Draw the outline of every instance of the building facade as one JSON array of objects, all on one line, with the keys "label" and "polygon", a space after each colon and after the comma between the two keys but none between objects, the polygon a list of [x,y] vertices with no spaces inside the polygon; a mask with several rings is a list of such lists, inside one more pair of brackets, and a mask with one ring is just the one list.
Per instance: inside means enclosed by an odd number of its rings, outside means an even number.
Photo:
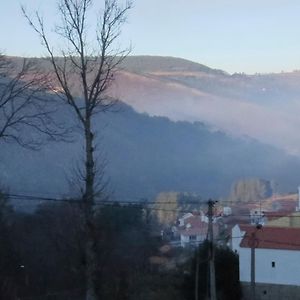
[{"label": "building facade", "polygon": [[[251,280],[251,248],[255,247],[255,282],[258,288],[257,293],[257,299],[289,299],[289,293],[295,293],[295,289],[300,292],[300,228],[264,227],[258,228],[254,226],[240,225],[236,225],[232,230],[232,250],[239,254],[239,261],[240,281],[249,287]],[[277,286],[285,289],[287,298],[279,298],[278,293],[273,293]],[[300,299],[300,293],[297,298]]]}]

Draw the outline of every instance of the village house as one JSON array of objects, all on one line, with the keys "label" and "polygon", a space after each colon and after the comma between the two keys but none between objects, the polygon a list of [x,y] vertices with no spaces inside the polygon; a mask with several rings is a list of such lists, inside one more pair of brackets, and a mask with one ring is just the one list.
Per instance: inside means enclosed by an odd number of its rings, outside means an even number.
[{"label": "village house", "polygon": [[257,299],[291,299],[289,297],[297,296],[292,299],[299,299],[300,289],[300,228],[276,227],[263,226],[259,227],[248,225],[236,225],[232,230],[232,250],[239,255],[239,264],[240,280],[244,287],[249,288],[251,280],[251,247],[255,247],[255,278]]},{"label": "village house", "polygon": [[[178,233],[180,237],[180,243],[182,247],[193,246],[197,246],[203,242],[207,238],[208,226],[208,217],[203,214],[205,213],[201,212],[192,214],[190,213],[185,215],[181,218],[179,220]],[[213,227],[215,236],[217,236],[219,231],[218,225],[214,222]]]}]

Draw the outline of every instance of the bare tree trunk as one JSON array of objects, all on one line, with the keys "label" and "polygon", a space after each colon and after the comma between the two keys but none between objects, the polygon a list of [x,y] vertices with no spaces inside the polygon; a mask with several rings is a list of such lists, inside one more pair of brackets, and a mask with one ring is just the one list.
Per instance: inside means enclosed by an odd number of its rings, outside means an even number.
[{"label": "bare tree trunk", "polygon": [[[87,216],[85,222],[86,220],[86,243],[85,247],[86,265],[86,300],[94,300],[99,298],[97,295],[96,279],[97,266],[97,262],[96,243],[94,233],[92,218],[92,216]],[[93,214],[91,205],[86,205],[87,207],[86,206],[87,215]]]},{"label": "bare tree trunk", "polygon": [[86,300],[93,300],[97,299],[96,284],[97,263],[96,242],[95,232],[94,215],[94,193],[95,195],[94,186],[95,175],[94,168],[93,139],[93,135],[91,131],[90,117],[87,117],[85,124],[86,158],[86,174],[85,193],[83,198],[85,210],[85,219],[86,243],[85,247],[86,263]]},{"label": "bare tree trunk", "polygon": [[[58,58],[46,35],[42,17],[36,12],[36,25],[27,14],[24,8],[21,8],[30,25],[40,37],[49,55],[48,59],[51,64],[61,91],[58,95],[64,102],[68,104],[77,117],[84,130],[85,152],[85,163],[83,175],[84,186],[82,187],[83,193],[82,197],[85,232],[86,294],[86,300],[94,300],[98,299],[96,282],[97,278],[97,243],[95,231],[95,220],[94,211],[96,195],[102,192],[98,189],[97,184],[101,177],[96,177],[96,173],[94,149],[94,136],[92,130],[93,118],[95,114],[105,111],[115,104],[116,100],[107,94],[109,86],[114,78],[113,74],[117,69],[119,65],[128,54],[130,49],[121,50],[113,47],[121,32],[121,28],[126,19],[126,14],[132,5],[131,0],[127,0],[124,6],[120,6],[118,0],[104,0],[104,11],[96,22],[95,35],[90,38],[90,29],[87,23],[87,11],[93,7],[93,0],[58,0],[59,13],[62,18],[61,24],[56,27],[56,32],[61,39],[66,42],[66,50],[61,52],[62,57]],[[73,90],[74,82],[78,83],[82,102],[78,100],[78,93]]]}]

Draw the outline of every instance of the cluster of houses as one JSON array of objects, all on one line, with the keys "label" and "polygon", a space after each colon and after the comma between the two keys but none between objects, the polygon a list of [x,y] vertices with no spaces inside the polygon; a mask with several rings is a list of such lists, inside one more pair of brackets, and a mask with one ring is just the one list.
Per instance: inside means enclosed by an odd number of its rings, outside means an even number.
[{"label": "cluster of houses", "polygon": [[[300,299],[300,195],[278,196],[265,200],[260,203],[252,204],[238,205],[230,207],[217,207],[213,220],[213,230],[216,244],[225,244],[230,247],[233,251],[239,255],[239,262],[240,280],[244,286],[250,290],[251,276],[251,252],[255,252],[255,259],[252,265],[255,271],[255,281],[256,299]],[[208,228],[208,217],[204,212],[200,211],[183,214],[178,220],[176,226],[172,226],[172,233],[176,243],[182,247],[194,247],[200,244],[207,238]]]}]

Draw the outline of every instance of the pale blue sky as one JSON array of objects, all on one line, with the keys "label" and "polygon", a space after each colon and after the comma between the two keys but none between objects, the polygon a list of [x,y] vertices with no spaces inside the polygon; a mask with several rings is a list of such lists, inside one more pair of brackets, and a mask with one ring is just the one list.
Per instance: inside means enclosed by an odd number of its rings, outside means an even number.
[{"label": "pale blue sky", "polygon": [[[122,44],[126,46],[130,41],[133,46],[133,54],[174,56],[188,59],[230,72],[247,72],[245,73],[291,71],[300,68],[300,1],[295,0],[136,0],[133,8],[129,14],[128,23],[123,29]],[[42,56],[44,52],[35,34],[27,24],[20,11],[20,3],[24,4],[29,11],[40,10],[51,25],[55,19],[56,0],[0,0],[0,49],[4,50],[8,55],[35,56]],[[97,0],[97,7],[101,6],[102,1]]]}]

